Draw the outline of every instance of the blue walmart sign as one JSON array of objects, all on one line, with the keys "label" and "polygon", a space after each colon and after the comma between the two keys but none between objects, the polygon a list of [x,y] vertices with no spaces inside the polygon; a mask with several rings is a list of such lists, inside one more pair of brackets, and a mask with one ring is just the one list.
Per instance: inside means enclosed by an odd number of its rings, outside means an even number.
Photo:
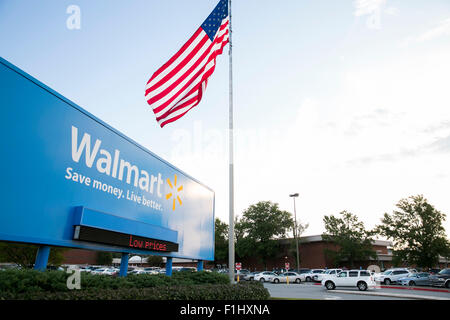
[{"label": "blue walmart sign", "polygon": [[[0,240],[79,248],[147,254],[152,250],[152,254],[183,258],[206,260],[214,260],[214,192],[191,177],[165,161],[8,62],[0,58],[0,102],[2,113],[0,130],[3,138],[2,155],[0,159],[2,188],[2,209],[0,213]],[[105,241],[91,241],[85,239],[96,239],[96,235]],[[128,235],[135,240],[126,245]]]}]

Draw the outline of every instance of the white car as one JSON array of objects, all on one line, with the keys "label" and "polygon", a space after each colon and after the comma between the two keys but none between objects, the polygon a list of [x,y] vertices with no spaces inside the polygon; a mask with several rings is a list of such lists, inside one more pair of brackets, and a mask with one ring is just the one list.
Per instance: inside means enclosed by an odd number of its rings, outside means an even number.
[{"label": "white car", "polygon": [[320,273],[313,276],[313,280],[319,282],[320,282],[326,278],[338,276],[337,275],[344,270],[340,269],[329,269],[324,272],[325,273]]},{"label": "white car", "polygon": [[385,271],[382,273],[375,275],[375,281],[381,283],[385,285],[389,285],[396,282],[401,278],[407,277],[409,275],[414,273],[414,270],[410,270],[406,268],[392,268],[394,269],[389,269]]},{"label": "white car", "polygon": [[260,273],[262,272],[259,271],[254,271],[256,272],[251,272],[246,275],[245,275],[243,279],[247,281],[253,281],[255,276],[259,274]]},{"label": "white car", "polygon": [[128,274],[147,274],[148,272],[142,269],[134,269],[134,270],[129,272]]},{"label": "white car", "polygon": [[98,275],[112,275],[116,273],[117,272],[113,269],[109,268],[102,268],[98,269],[91,271],[91,274]]},{"label": "white car", "polygon": [[254,280],[257,281],[266,282],[272,282],[273,278],[277,276],[278,275],[273,272],[265,271],[254,276]]},{"label": "white car", "polygon": [[368,270],[347,270],[339,273],[337,276],[323,279],[321,283],[327,290],[332,290],[338,287],[357,287],[361,291],[365,291],[370,288],[371,289],[376,288],[376,283]]},{"label": "white car", "polygon": [[147,267],[142,270],[147,274],[158,274],[160,269],[161,268],[155,267]]},{"label": "white car", "polygon": [[93,270],[92,269],[90,273],[94,275],[96,274],[100,274],[105,271],[105,268],[97,268]]},{"label": "white car", "polygon": [[313,278],[314,276],[322,273],[326,271],[323,269],[311,269],[309,273],[306,273],[302,275],[305,279],[305,281],[310,282],[308,281],[313,281]]},{"label": "white car", "polygon": [[276,276],[272,279],[273,284],[274,283],[278,283],[282,282],[283,283],[287,283],[288,280],[290,284],[291,283],[301,283],[302,275],[299,274],[294,272],[286,272]]}]

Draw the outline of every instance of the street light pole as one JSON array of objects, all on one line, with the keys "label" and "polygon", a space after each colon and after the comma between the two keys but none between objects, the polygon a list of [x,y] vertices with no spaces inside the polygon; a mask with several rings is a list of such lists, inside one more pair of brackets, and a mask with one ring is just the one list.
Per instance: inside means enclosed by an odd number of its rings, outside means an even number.
[{"label": "street light pole", "polygon": [[290,197],[292,197],[294,201],[294,215],[295,219],[294,224],[294,235],[296,246],[296,266],[297,272],[299,269],[299,252],[297,234],[297,222],[296,213],[295,198],[299,196],[298,192],[294,194],[291,194]]}]

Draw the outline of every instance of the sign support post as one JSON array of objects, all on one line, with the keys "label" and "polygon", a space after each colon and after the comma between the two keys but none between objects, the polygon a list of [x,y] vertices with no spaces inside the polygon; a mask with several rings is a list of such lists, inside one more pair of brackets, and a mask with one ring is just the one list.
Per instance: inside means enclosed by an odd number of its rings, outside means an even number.
[{"label": "sign support post", "polygon": [[171,276],[172,274],[172,259],[173,261],[172,257],[167,257],[166,264],[166,274],[167,276]]},{"label": "sign support post", "polygon": [[47,246],[43,245],[45,246],[40,246],[37,252],[34,269],[42,271],[45,271],[47,267],[48,260],[50,252],[50,246]]},{"label": "sign support post", "polygon": [[129,254],[127,253],[122,253],[121,261],[120,270],[119,276],[121,277],[125,277],[127,276],[128,264],[129,258]]},{"label": "sign support post", "polygon": [[204,270],[203,265],[203,260],[198,260],[197,265],[197,271],[202,271]]}]

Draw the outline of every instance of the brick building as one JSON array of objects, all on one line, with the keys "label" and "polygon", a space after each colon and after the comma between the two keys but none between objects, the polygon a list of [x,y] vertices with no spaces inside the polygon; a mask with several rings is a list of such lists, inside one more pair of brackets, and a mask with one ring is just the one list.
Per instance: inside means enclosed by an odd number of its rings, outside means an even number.
[{"label": "brick building", "polygon": [[[299,237],[300,268],[334,268],[333,262],[324,252],[325,249],[334,250],[338,249],[334,243],[323,240],[321,235]],[[365,269],[369,266],[376,265],[382,270],[392,267],[392,242],[383,240],[376,240],[373,244],[373,248],[377,255],[376,259],[371,259],[355,262],[355,268],[361,267]],[[292,269],[296,267],[295,251],[294,239],[279,239],[281,246],[280,253],[275,257],[267,262],[267,270],[280,269],[284,268],[285,263],[288,261]],[[93,265],[97,264],[97,252],[93,251],[74,249],[69,249],[64,253],[65,259],[63,264],[84,264]],[[242,268],[252,270],[264,270],[264,266],[258,257],[248,257],[244,259],[236,258],[236,262],[242,262]],[[177,259],[173,259],[173,266],[196,266],[196,260]],[[438,268],[444,268],[448,267],[450,261],[441,258]],[[149,266],[144,259],[142,263],[135,263],[129,265],[138,266]],[[205,268],[211,268],[215,267],[213,262],[205,262]],[[228,261],[217,261],[222,265],[227,265]],[[339,267],[351,268],[345,263]],[[119,259],[115,259],[116,264],[120,264]]]},{"label": "brick building", "polygon": [[98,251],[97,253],[97,251],[78,249],[69,249],[65,251],[64,250],[63,255],[64,257],[63,264],[72,265],[93,265],[97,264]]},{"label": "brick building", "polygon": [[[62,265],[98,265],[98,252],[96,251],[80,249],[69,249],[63,252],[64,259]],[[153,266],[146,262],[145,256],[136,256],[130,255],[129,266],[136,267],[144,267]],[[189,259],[180,259],[174,258],[172,262],[173,266],[197,267],[197,261]],[[115,266],[119,266],[121,259],[119,258],[113,258],[112,263]],[[164,265],[167,258],[163,257],[163,263]]]},{"label": "brick building", "polygon": [[[334,243],[323,240],[321,235],[301,237],[298,239],[299,244],[300,268],[331,268],[335,267],[333,261],[324,253],[325,249],[334,250],[339,249]],[[392,258],[392,242],[384,240],[375,240],[373,244],[373,249],[376,253],[376,258],[371,258],[364,261],[358,261],[353,264],[355,268],[361,267],[365,269],[372,265],[376,265],[382,270],[393,267]],[[285,262],[289,263],[291,268],[296,268],[295,249],[295,244],[294,239],[280,239],[282,249],[277,257],[267,262],[267,270],[280,269],[284,268]],[[242,262],[242,268],[253,270],[264,270],[264,266],[260,260],[256,256],[251,258],[246,258],[236,262]],[[448,268],[450,261],[440,257],[438,268]],[[339,267],[351,268],[349,264],[343,263]]]},{"label": "brick building", "polygon": [[[321,235],[315,236],[303,237],[299,238],[300,268],[318,268],[333,267],[333,263],[324,253],[324,249],[336,250],[338,248],[332,243],[323,241]],[[70,249],[64,252],[64,264],[97,265],[97,252],[95,251],[76,249]],[[291,243],[294,239],[282,239],[280,242],[282,246],[282,251],[277,258],[272,259],[267,262],[267,269],[280,268],[284,267],[285,262],[289,262],[291,267],[294,268],[296,264],[295,257],[292,253]],[[364,261],[360,262],[361,266],[365,268],[372,264],[377,264],[382,268],[387,268],[391,266],[392,255],[388,247],[392,244],[388,241],[377,240],[374,244],[374,250],[376,250],[378,257],[378,261]],[[265,268],[257,257],[252,257],[241,260],[244,269],[261,270]],[[174,259],[173,265],[194,266],[197,264],[194,260]],[[147,266],[144,259],[142,263],[134,263],[133,265]],[[212,263],[208,263],[207,267],[213,267]],[[221,261],[222,264],[227,264],[227,261]],[[115,261],[117,265],[120,262]]]},{"label": "brick building", "polygon": [[[300,268],[334,268],[333,261],[325,254],[324,250],[327,249],[336,251],[338,248],[334,243],[323,240],[321,235],[302,237],[298,238],[299,244]],[[391,241],[377,240],[373,243],[373,248],[377,254],[377,259],[356,262],[354,266],[365,268],[371,265],[377,265],[382,269],[386,269],[392,266],[392,253],[390,249]],[[278,269],[284,268],[285,263],[289,262],[291,269],[296,267],[295,251],[294,239],[280,239],[281,249],[279,256],[267,262],[267,270]],[[264,266],[258,257],[244,258],[240,261],[245,269],[258,270],[264,270]],[[344,264],[340,267],[351,267]]]}]

